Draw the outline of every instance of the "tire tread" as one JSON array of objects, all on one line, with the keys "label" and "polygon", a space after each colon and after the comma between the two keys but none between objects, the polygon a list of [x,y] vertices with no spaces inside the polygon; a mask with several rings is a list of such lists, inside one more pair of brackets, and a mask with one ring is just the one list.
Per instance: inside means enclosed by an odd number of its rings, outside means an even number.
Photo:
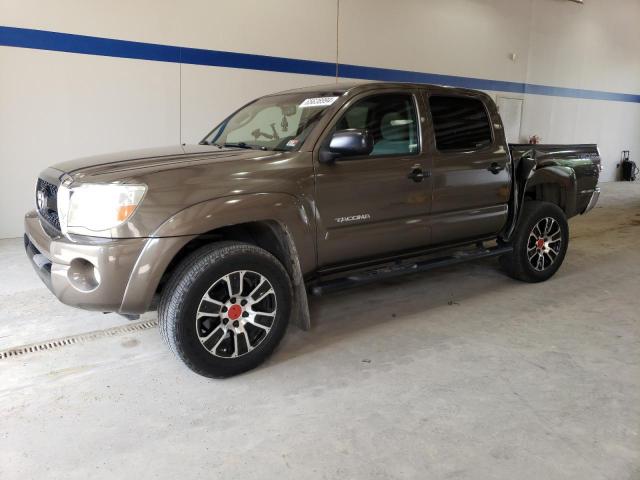
[{"label": "tire tread", "polygon": [[[514,248],[514,252],[501,256],[500,262],[507,275],[515,279],[531,283],[544,281],[554,275],[560,267],[564,259],[569,241],[567,220],[563,211],[556,204],[548,202],[532,200],[525,202],[515,235],[510,243]],[[561,228],[565,233],[561,252],[555,263],[549,270],[541,272],[533,272],[528,263],[526,256],[526,244],[532,223],[543,216],[553,216],[560,224]]]},{"label": "tire tread", "polygon": [[[235,370],[229,373],[213,374],[192,361],[180,340],[182,336],[179,310],[188,291],[198,277],[213,265],[217,264],[232,255],[245,254],[258,255],[278,267],[283,275],[288,279],[288,275],[280,262],[271,254],[265,250],[254,245],[235,241],[220,241],[202,247],[189,254],[178,266],[164,287],[158,307],[158,320],[162,338],[176,357],[183,361],[188,368],[201,375],[214,378],[223,378],[240,372]],[[255,353],[261,356],[255,363],[259,364],[271,354],[271,349]],[[290,292],[291,287],[289,282],[288,288]],[[285,327],[280,336],[284,335]]]}]

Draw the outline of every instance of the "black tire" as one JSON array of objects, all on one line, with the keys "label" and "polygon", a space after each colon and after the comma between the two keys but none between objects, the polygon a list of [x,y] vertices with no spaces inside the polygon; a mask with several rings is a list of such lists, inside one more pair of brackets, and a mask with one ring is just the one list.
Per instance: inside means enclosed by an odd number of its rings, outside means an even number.
[{"label": "black tire", "polygon": [[[502,256],[499,262],[510,277],[523,281],[532,283],[544,281],[553,276],[560,267],[564,259],[568,245],[569,237],[569,229],[565,214],[556,204],[540,201],[526,201],[516,231],[512,240],[509,244],[513,246],[513,252]],[[557,234],[552,237],[545,237],[542,230],[544,244],[538,249],[535,238],[539,235],[534,235],[534,226],[539,225],[547,225],[546,219],[553,219],[557,224]],[[560,237],[560,244],[545,242],[544,238],[555,238]],[[557,254],[551,257],[557,249]],[[532,252],[534,256],[530,262]]]},{"label": "black tire", "polygon": [[[242,373],[259,365],[273,352],[283,337],[288,324],[292,301],[291,284],[289,277],[283,266],[273,255],[258,247],[246,243],[224,241],[205,246],[192,253],[178,266],[163,290],[158,309],[159,323],[163,338],[177,357],[196,373],[211,378],[223,378]],[[225,344],[229,338],[237,340],[242,346],[234,345],[238,352],[243,348],[247,349],[249,339],[240,334],[234,334],[230,326],[240,322],[221,318],[225,315],[231,315],[230,307],[223,315],[221,310],[210,318],[207,314],[205,320],[196,320],[202,304],[211,305],[202,296],[210,294],[219,281],[229,274],[235,275],[239,271],[246,271],[237,283],[239,290],[257,288],[251,285],[243,287],[251,278],[249,274],[257,274],[268,281],[273,292],[266,301],[275,303],[275,313],[270,322],[270,330],[263,334],[251,323],[251,333],[263,337],[254,349],[235,357],[224,358],[218,355],[223,346],[213,348],[215,354],[205,348],[205,344],[201,341],[204,322],[217,323],[216,329],[224,329],[224,333],[216,332]],[[243,324],[242,329],[246,327],[245,334],[249,338],[249,326]],[[237,302],[234,295],[226,302]],[[260,319],[259,323],[268,323]],[[221,307],[211,304],[216,309]],[[232,344],[228,349],[235,349]]]}]

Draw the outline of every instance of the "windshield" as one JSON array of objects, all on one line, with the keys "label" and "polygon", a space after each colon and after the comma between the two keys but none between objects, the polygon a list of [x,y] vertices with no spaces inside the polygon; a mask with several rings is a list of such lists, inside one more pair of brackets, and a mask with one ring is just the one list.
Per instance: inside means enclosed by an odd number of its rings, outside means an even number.
[{"label": "windshield", "polygon": [[267,150],[286,151],[297,150],[326,111],[338,98],[341,93],[331,92],[319,94],[288,94],[263,97],[242,108],[229,117],[214,129],[201,143],[244,148],[255,148]]}]

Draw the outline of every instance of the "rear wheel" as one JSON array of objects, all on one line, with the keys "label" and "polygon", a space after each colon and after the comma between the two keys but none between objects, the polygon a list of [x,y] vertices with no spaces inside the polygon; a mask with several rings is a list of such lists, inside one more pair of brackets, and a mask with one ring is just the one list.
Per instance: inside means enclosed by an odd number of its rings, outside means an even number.
[{"label": "rear wheel", "polygon": [[557,205],[548,202],[534,201],[529,201],[524,204],[521,218],[512,242],[513,252],[503,256],[500,260],[503,267],[511,277],[528,282],[538,282],[546,280],[555,274],[563,262],[567,250],[569,235],[568,225],[565,214]]},{"label": "rear wheel", "polygon": [[163,336],[174,353],[190,368],[201,375],[217,378],[232,376],[255,367],[264,361],[276,347],[284,335],[289,318],[291,299],[291,287],[288,275],[278,260],[266,251],[255,246],[236,242],[221,242],[200,249],[188,257],[175,272],[164,290],[159,307],[159,320]]}]

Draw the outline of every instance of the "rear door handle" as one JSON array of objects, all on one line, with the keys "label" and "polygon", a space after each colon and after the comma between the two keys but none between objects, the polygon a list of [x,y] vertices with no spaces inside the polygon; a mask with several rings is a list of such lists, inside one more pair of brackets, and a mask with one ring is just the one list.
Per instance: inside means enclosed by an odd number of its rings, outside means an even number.
[{"label": "rear door handle", "polygon": [[497,163],[498,162],[493,162],[488,168],[488,170],[494,174],[497,174],[506,168],[504,166]]},{"label": "rear door handle", "polygon": [[420,182],[431,175],[429,171],[424,171],[420,168],[414,168],[409,174],[407,178],[412,180],[417,183]]}]

